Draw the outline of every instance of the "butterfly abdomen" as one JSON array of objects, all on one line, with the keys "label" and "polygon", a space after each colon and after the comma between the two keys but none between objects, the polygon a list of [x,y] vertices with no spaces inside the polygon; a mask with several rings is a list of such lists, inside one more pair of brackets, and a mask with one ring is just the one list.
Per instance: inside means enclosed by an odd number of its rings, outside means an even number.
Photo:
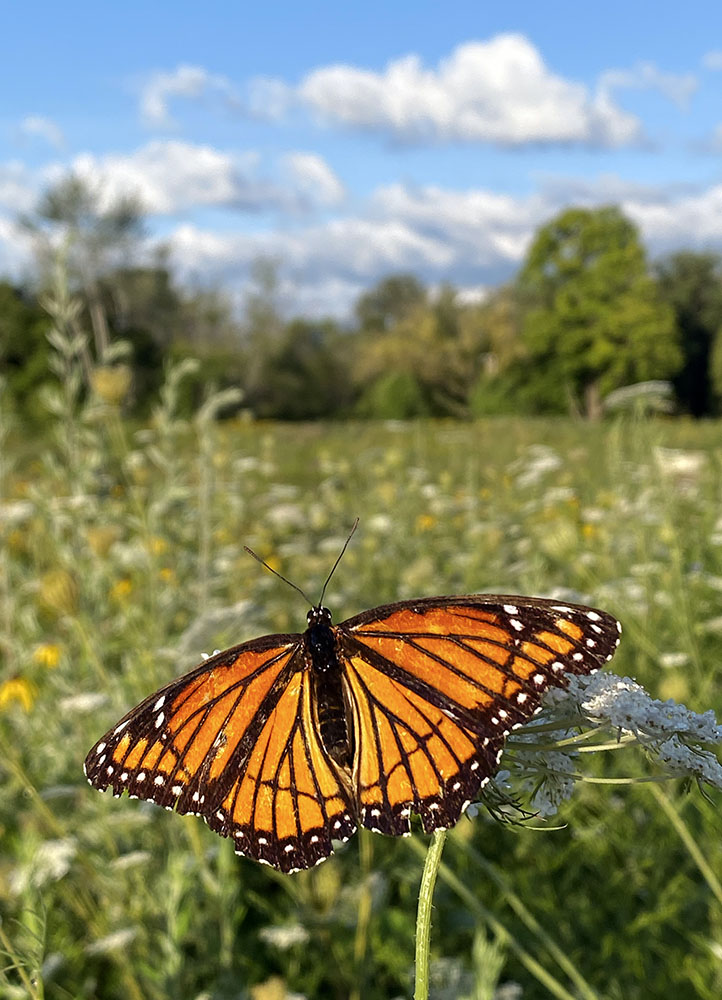
[{"label": "butterfly abdomen", "polygon": [[323,621],[311,624],[304,635],[304,644],[307,664],[311,670],[319,731],[323,745],[330,757],[343,768],[350,771],[353,761],[353,749],[343,688],[341,664],[338,657],[336,636],[329,623]]}]

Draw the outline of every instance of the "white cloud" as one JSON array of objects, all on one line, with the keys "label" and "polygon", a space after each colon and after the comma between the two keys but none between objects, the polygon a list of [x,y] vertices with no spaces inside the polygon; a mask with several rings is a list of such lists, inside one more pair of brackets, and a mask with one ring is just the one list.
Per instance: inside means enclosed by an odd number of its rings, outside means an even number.
[{"label": "white cloud", "polygon": [[323,206],[334,206],[342,202],[345,196],[345,188],[338,177],[321,157],[311,153],[296,152],[287,154],[283,158],[283,163],[293,188],[298,191],[299,195],[307,197],[310,202]]},{"label": "white cloud", "polygon": [[142,88],[140,105],[143,120],[148,127],[171,128],[175,124],[170,114],[169,103],[171,99],[182,98],[189,100],[207,99],[215,96],[228,105],[236,107],[239,103],[230,81],[224,76],[212,74],[202,67],[184,64],[169,72],[156,71],[148,78]]},{"label": "white cloud", "polygon": [[138,196],[147,212],[154,214],[172,214],[203,206],[218,206],[248,212],[272,209],[291,212],[336,204],[343,196],[343,185],[322,158],[309,153],[290,153],[282,157],[279,166],[263,164],[259,154],[252,151],[239,154],[226,153],[209,146],[195,145],[175,140],[155,140],[129,155],[110,154],[102,157],[86,154],[76,157],[71,166],[73,170],[99,189],[108,202],[127,194]]},{"label": "white cloud", "polygon": [[16,224],[13,219],[0,216],[0,280],[6,279],[22,281],[30,269],[32,258],[32,244],[28,233],[21,230]]},{"label": "white cloud", "polygon": [[534,143],[572,143],[616,147],[640,141],[642,134],[640,120],[618,108],[604,90],[593,96],[584,85],[560,77],[547,68],[536,48],[521,34],[501,34],[487,42],[470,42],[459,46],[435,69],[426,69],[415,54],[390,62],[382,73],[345,65],[322,67],[308,74],[297,88],[297,97],[328,123],[381,132],[403,142],[487,142],[513,146]]},{"label": "white cloud", "polygon": [[63,148],[65,144],[65,138],[63,132],[57,124],[48,118],[38,115],[27,115],[20,124],[19,131],[24,138],[39,138],[58,149]]},{"label": "white cloud", "polygon": [[718,71],[722,70],[722,50],[714,50],[704,54],[702,61],[704,68],[714,71]]},{"label": "white cloud", "polygon": [[692,96],[698,87],[698,81],[695,75],[665,73],[652,63],[642,61],[629,69],[618,69],[605,71],[600,77],[599,86],[601,91],[610,93],[617,89],[657,90],[668,99],[682,108],[686,108]]},{"label": "white cloud", "polygon": [[36,203],[38,187],[37,180],[31,171],[21,162],[16,160],[0,164],[0,207],[4,208],[13,213],[30,211]]},{"label": "white cloud", "polygon": [[595,181],[546,182],[535,194],[517,197],[481,190],[455,191],[429,186],[415,189],[398,184],[378,190],[368,203],[363,217],[349,216],[288,231],[214,234],[189,224],[176,230],[170,241],[174,260],[183,275],[227,284],[242,293],[247,281],[250,264],[260,256],[278,260],[290,312],[347,314],[358,294],[372,283],[393,272],[412,271],[432,286],[448,280],[463,289],[482,290],[512,276],[521,262],[537,228],[571,203],[594,207],[618,200],[623,211],[638,225],[652,255],[682,247],[722,247],[722,185],[699,191],[638,185],[604,175]]}]

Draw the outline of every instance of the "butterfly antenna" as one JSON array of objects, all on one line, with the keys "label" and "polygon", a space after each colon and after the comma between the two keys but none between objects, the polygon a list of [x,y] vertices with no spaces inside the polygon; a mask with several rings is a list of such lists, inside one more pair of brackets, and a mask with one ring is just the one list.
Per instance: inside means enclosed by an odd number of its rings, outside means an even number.
[{"label": "butterfly antenna", "polygon": [[295,584],[290,581],[267,563],[251,549],[245,545],[243,547],[246,552],[274,575],[298,592],[311,607],[312,603],[306,594]]},{"label": "butterfly antenna", "polygon": [[323,606],[322,605],[326,589],[352,538],[359,524],[359,518],[357,517],[345,542],[342,549],[333,566],[323,586],[320,598],[317,607]]}]

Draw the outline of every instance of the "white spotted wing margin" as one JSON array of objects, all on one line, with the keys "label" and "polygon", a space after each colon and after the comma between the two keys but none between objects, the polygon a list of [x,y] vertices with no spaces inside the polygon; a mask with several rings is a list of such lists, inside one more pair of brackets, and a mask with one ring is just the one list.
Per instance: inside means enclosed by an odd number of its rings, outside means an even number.
[{"label": "white spotted wing margin", "polygon": [[303,655],[302,635],[266,636],[224,651],[153,694],[120,720],[89,752],[84,765],[89,783],[100,790],[111,788],[115,796],[124,792],[182,813],[201,815],[215,832],[233,838],[236,851],[287,873],[316,865],[332,852],[332,840],[347,840],[356,827],[347,791],[322,747],[313,722],[309,671]]}]

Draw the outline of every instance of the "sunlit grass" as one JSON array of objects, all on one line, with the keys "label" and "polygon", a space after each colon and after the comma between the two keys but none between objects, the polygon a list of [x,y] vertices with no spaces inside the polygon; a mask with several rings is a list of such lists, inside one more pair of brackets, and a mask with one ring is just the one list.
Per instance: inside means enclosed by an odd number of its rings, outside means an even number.
[{"label": "sunlit grass", "polygon": [[[82,779],[83,756],[105,729],[151,690],[199,661],[201,653],[271,631],[300,630],[306,622],[303,601],[244,554],[245,543],[315,598],[356,516],[362,523],[325,597],[337,620],[376,604],[413,596],[484,591],[534,594],[595,603],[622,618],[626,632],[614,669],[638,678],[655,696],[722,711],[722,534],[719,426],[668,423],[591,426],[561,421],[488,420],[480,423],[354,424],[299,426],[214,422],[214,401],[192,422],[175,416],[179,370],[170,376],[161,404],[147,428],[129,427],[106,392],[84,400],[78,375],[79,347],[61,326],[54,342],[62,389],[52,400],[55,428],[42,445],[29,448],[20,428],[9,426],[2,458],[0,613],[3,671],[0,681],[0,896],[7,996],[280,998],[284,996],[386,998],[411,994],[416,902],[422,863],[413,842],[357,836],[319,869],[287,878],[236,856],[199,820],[171,815],[148,804],[98,795]],[[677,823],[646,786],[611,789],[587,784],[562,813],[565,828],[542,832],[501,827],[483,814],[461,822],[449,837],[435,897],[431,997],[490,997],[497,986],[514,983],[500,997],[718,997],[722,988],[722,907],[713,889],[722,866],[722,840],[716,806],[697,795],[669,798]],[[619,754],[605,754],[604,774],[612,775]]]}]

